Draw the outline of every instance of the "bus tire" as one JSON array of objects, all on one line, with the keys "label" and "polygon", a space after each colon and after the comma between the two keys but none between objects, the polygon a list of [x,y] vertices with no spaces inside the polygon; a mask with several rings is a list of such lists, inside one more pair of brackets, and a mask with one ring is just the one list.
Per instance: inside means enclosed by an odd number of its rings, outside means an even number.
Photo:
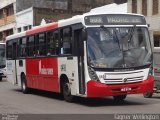
[{"label": "bus tire", "polygon": [[72,94],[71,96],[71,89],[70,85],[68,81],[67,81],[63,83],[63,96],[65,101],[69,102],[73,102],[73,98],[74,98]]},{"label": "bus tire", "polygon": [[153,94],[153,92],[149,93],[145,93],[143,94],[144,98],[151,98]]},{"label": "bus tire", "polygon": [[29,92],[29,88],[27,87],[26,76],[23,74],[21,77],[21,89],[24,94],[27,94]]},{"label": "bus tire", "polygon": [[120,102],[125,100],[123,99],[125,99],[127,95],[122,95],[118,96],[113,96],[115,101]]},{"label": "bus tire", "polygon": [[2,81],[2,77],[0,77],[0,81]]}]

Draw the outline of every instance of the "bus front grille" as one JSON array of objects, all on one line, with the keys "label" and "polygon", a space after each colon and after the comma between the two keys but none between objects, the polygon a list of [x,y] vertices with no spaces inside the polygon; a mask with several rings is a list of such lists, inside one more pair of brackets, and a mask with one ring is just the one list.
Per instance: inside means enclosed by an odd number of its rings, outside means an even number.
[{"label": "bus front grille", "polygon": [[143,81],[144,76],[137,76],[139,77],[135,77],[121,78],[116,78],[114,79],[110,78],[104,79],[105,83],[108,84],[118,84],[131,83],[139,82]]}]

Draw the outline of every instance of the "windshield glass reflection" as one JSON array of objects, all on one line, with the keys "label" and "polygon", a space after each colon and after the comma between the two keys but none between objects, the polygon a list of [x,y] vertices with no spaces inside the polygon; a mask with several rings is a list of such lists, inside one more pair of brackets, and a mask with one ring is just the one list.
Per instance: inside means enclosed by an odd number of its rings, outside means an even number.
[{"label": "windshield glass reflection", "polygon": [[88,28],[87,31],[88,35],[87,46],[87,50],[89,63],[92,67],[101,68],[125,68],[136,67],[146,65],[151,63],[151,54],[152,56],[151,49],[149,39],[148,32],[146,28],[138,27],[118,28],[110,28],[103,27],[99,28]]}]

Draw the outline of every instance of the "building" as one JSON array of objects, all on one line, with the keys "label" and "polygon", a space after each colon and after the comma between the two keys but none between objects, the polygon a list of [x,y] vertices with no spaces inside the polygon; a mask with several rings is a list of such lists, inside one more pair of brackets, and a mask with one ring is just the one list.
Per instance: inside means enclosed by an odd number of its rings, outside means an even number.
[{"label": "building", "polygon": [[160,21],[159,23],[160,19],[160,1],[158,0],[128,0],[128,12],[132,13],[136,13],[145,15],[148,23],[150,24],[150,31],[152,42],[156,48],[157,47],[160,46]]},{"label": "building", "polygon": [[16,12],[19,12],[27,9],[32,7],[41,8],[48,8],[54,10],[56,9],[61,10],[67,10],[68,8],[68,4],[67,0],[16,0],[16,8],[17,6]]},{"label": "building", "polygon": [[15,16],[16,4],[16,0],[0,0],[0,4],[1,2],[0,7],[0,41],[5,41],[6,36],[10,35],[14,33],[15,33],[16,29],[15,27],[16,25],[16,21],[15,23],[16,19]]},{"label": "building", "polygon": [[55,10],[50,9],[46,8],[42,8],[33,7],[29,8],[25,10],[19,11],[21,12],[16,13],[16,24],[17,32],[20,32],[25,31],[32,28],[33,26],[37,26],[41,24],[42,20],[45,20],[46,23],[55,22],[59,20],[59,19],[63,19],[71,17],[77,14],[75,13],[77,12],[73,13],[68,13],[67,11]]},{"label": "building", "polygon": [[126,0],[17,0],[17,12],[19,12],[28,8],[32,7],[49,8],[54,9],[58,9],[67,10],[71,12],[78,12],[82,13],[90,11],[91,9],[97,7],[102,6],[107,4],[116,3],[118,4],[123,3],[128,1]]},{"label": "building", "polygon": [[5,41],[6,36],[32,28],[32,26],[35,26],[40,25],[41,20],[44,19],[48,21],[56,21],[60,19],[63,19],[68,18],[75,15],[84,13],[89,11],[93,8],[112,3],[114,3],[114,2],[118,4],[123,3],[128,1],[126,0],[0,0],[0,41]]}]

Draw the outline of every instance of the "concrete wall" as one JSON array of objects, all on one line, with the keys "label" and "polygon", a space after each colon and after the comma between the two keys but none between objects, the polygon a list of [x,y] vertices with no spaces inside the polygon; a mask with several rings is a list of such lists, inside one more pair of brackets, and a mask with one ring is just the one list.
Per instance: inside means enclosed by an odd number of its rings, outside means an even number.
[{"label": "concrete wall", "polygon": [[53,22],[55,22],[59,20],[69,18],[77,14],[72,13],[69,13],[65,11],[59,11],[61,10],[54,11],[49,9],[41,8],[34,8],[34,26],[40,25],[40,24],[42,20],[42,19],[49,20]]},{"label": "concrete wall", "polygon": [[18,13],[16,13],[16,21],[17,25],[16,23],[16,28],[21,28],[23,32],[24,30],[23,26],[24,27],[25,26],[29,26],[29,25],[33,26],[33,8],[32,7],[30,8],[25,10]]},{"label": "concrete wall", "polygon": [[63,9],[67,10],[68,6],[67,1],[65,0],[17,0],[17,12],[27,9],[31,7],[45,8],[56,9]]},{"label": "concrete wall", "polygon": [[24,10],[31,7],[47,8],[54,9],[59,9],[73,11],[73,12],[75,11],[82,12],[86,12],[90,11],[90,9],[101,6],[115,2],[120,3],[126,2],[128,0],[16,0],[17,2],[17,12]]},{"label": "concrete wall", "polygon": [[87,12],[91,10],[93,8],[101,6],[112,3],[115,1],[113,0],[72,0],[72,10],[74,11],[78,11]]},{"label": "concrete wall", "polygon": [[11,4],[16,2],[16,0],[0,0],[0,9],[5,7]]}]

